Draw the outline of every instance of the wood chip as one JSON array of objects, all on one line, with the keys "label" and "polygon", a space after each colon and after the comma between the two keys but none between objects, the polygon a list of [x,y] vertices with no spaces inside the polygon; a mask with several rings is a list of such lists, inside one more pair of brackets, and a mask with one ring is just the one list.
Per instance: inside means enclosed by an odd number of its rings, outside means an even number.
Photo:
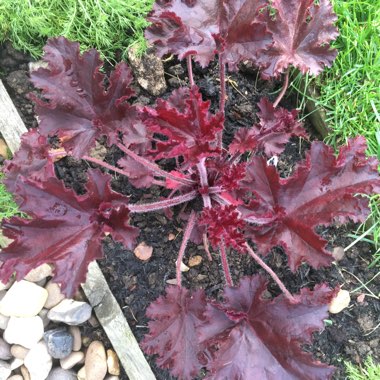
[{"label": "wood chip", "polygon": [[145,261],[149,260],[152,255],[153,251],[153,247],[149,246],[144,242],[142,242],[135,248],[134,253],[136,257],[143,261]]},{"label": "wood chip", "polygon": [[177,280],[175,279],[170,279],[165,282],[171,285],[177,285]]},{"label": "wood chip", "polygon": [[3,139],[0,138],[0,156],[1,156],[6,159],[10,158],[8,156],[8,151],[9,153],[8,147],[6,143]]},{"label": "wood chip", "polygon": [[203,258],[201,257],[203,256],[197,255],[192,257],[191,257],[188,262],[189,267],[192,267],[197,266],[201,263]]},{"label": "wood chip", "polygon": [[[186,272],[190,270],[190,268],[182,262],[181,261],[180,270],[182,272]],[[177,266],[177,262],[176,260],[176,264]]]}]

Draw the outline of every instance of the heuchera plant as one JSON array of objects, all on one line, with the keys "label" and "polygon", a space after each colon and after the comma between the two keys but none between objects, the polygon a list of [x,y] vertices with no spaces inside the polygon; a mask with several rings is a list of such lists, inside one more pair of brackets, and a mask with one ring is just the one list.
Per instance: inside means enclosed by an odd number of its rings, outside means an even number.
[{"label": "heuchera plant", "polygon": [[[55,280],[69,297],[85,279],[89,262],[102,257],[102,239],[107,233],[130,250],[134,245],[139,230],[129,224],[130,214],[152,212],[182,206],[179,215],[185,226],[176,268],[177,286],[168,286],[166,293],[148,307],[149,332],[141,344],[146,353],[157,355],[157,364],[181,379],[193,379],[203,367],[207,369],[209,379],[329,379],[334,368],[314,360],[301,346],[311,342],[312,333],[323,328],[329,303],[337,291],[324,284],[291,295],[274,271],[261,259],[275,246],[281,246],[287,255],[289,267],[294,272],[304,262],[315,268],[331,265],[333,257],[326,248],[327,242],[315,232],[315,227],[335,222],[364,221],[368,213],[367,197],[356,196],[380,191],[377,160],[365,157],[366,141],[361,137],[351,140],[335,155],[333,149],[320,142],[312,142],[310,151],[289,177],[282,179],[268,158],[280,154],[291,136],[307,136],[295,112],[277,106],[288,87],[289,66],[316,75],[335,58],[337,52],[328,45],[337,35],[331,5],[325,0],[157,0],[149,19],[152,23],[145,34],[160,56],[170,53],[187,60],[189,87],[175,90],[167,100],[159,99],[153,107],[137,107],[127,101],[133,96],[131,71],[125,63],[118,64],[107,80],[100,70],[103,65],[94,49],[80,55],[79,45],[61,38],[51,39],[45,48],[44,60],[48,66],[31,73],[32,83],[42,91],[42,98],[34,96],[40,129],[24,134],[20,150],[6,166],[7,186],[15,195],[21,210],[30,216],[26,219],[15,217],[2,223],[3,233],[14,241],[1,253],[0,279],[6,282],[14,272],[19,280],[39,264],[49,263],[55,266]],[[225,67],[235,71],[241,62],[247,60],[256,65],[264,78],[285,77],[284,86],[274,104],[264,98],[259,102],[258,123],[250,128],[239,128],[229,146],[223,145],[226,92]],[[111,190],[111,176],[96,169],[89,169],[85,195],[78,195],[54,176],[54,161],[70,155],[127,177],[135,187],[148,189],[154,185],[171,191],[168,197],[151,203],[130,204],[128,197]],[[181,264],[189,241],[204,242],[206,255],[211,259],[209,245],[219,254],[226,282],[222,301],[208,299],[203,290],[191,291],[181,286]],[[204,101],[193,79],[192,60],[205,67],[218,56],[220,76],[220,106],[216,113],[210,113],[210,102]],[[260,275],[242,278],[238,285],[233,284],[227,257],[234,254],[250,255],[280,287],[283,294],[269,300],[266,294],[268,280]],[[92,156],[91,150],[100,138],[121,151],[124,155],[115,166]],[[171,159],[176,166],[174,170],[166,171],[161,159]],[[252,242],[258,247],[255,253]]]}]

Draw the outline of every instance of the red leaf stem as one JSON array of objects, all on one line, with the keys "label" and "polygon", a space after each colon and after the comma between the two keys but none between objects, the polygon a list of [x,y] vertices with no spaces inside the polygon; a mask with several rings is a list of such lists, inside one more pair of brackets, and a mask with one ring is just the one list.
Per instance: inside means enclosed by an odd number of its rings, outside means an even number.
[{"label": "red leaf stem", "polygon": [[[218,59],[219,57],[219,64],[220,86],[220,93],[219,106],[219,110],[224,116],[225,110],[226,92],[225,71],[225,63],[223,55],[223,53],[220,53]],[[223,130],[219,132],[218,133],[218,145],[221,149],[222,148],[222,144]]]},{"label": "red leaf stem", "polygon": [[171,207],[193,200],[199,193],[195,190],[190,192],[173,198],[147,204],[133,204],[127,205],[131,213],[142,213],[154,211],[163,209]]},{"label": "red leaf stem", "polygon": [[124,171],[121,169],[107,163],[101,160],[91,157],[87,156],[83,156],[82,158],[87,161],[91,162],[98,165],[110,170],[118,173],[128,177],[128,174]]},{"label": "red leaf stem", "polygon": [[255,253],[249,245],[250,244],[246,243],[246,247],[248,252],[257,263],[264,269],[265,269],[277,284],[286,297],[292,304],[296,304],[298,302],[297,301],[289,291],[288,291],[283,283],[273,270]]},{"label": "red leaf stem", "polygon": [[121,144],[117,142],[116,146],[129,156],[139,163],[152,170],[157,176],[161,176],[172,180],[187,186],[192,185],[195,183],[194,181],[186,178],[178,177],[170,173],[165,171],[162,169],[156,164],[138,155]]},{"label": "red leaf stem", "polygon": [[[208,181],[207,170],[205,164],[205,158],[202,158],[198,164],[197,165],[198,170],[200,178],[200,181],[202,188],[208,188]],[[211,200],[209,194],[203,194],[202,192],[202,197],[204,205],[204,207],[209,208],[211,207]]]},{"label": "red leaf stem", "polygon": [[232,287],[233,286],[233,282],[231,276],[229,266],[227,257],[226,250],[223,237],[219,246],[221,256],[221,260],[222,266],[224,272],[227,285]]},{"label": "red leaf stem", "polygon": [[212,258],[209,247],[209,243],[207,235],[207,233],[203,233],[202,238],[204,249],[208,257],[209,261],[212,261]]},{"label": "red leaf stem", "polygon": [[190,87],[193,87],[195,83],[194,80],[192,66],[192,60],[191,55],[189,55],[186,57],[187,61],[187,67],[188,71],[189,83]]},{"label": "red leaf stem", "polygon": [[181,289],[181,265],[186,247],[189,240],[195,224],[196,220],[196,212],[192,211],[189,218],[187,225],[185,229],[183,238],[180,249],[178,255],[176,266],[176,272],[177,284]]},{"label": "red leaf stem", "polygon": [[288,67],[286,71],[285,77],[285,81],[281,90],[281,91],[275,101],[273,105],[274,108],[276,108],[285,94],[286,91],[288,87],[289,81],[289,75],[290,67]]}]

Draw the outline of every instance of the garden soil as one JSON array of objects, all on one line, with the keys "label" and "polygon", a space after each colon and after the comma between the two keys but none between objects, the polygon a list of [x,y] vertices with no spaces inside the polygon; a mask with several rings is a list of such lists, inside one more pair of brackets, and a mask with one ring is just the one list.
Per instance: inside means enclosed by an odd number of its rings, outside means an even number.
[{"label": "garden soil", "polygon": [[[273,268],[291,292],[296,294],[303,287],[312,287],[325,281],[332,287],[339,286],[353,292],[350,306],[338,314],[332,315],[325,321],[326,327],[323,332],[315,333],[313,344],[304,347],[305,351],[311,352],[316,359],[338,367],[333,379],[340,380],[345,379],[343,360],[361,365],[369,354],[376,362],[380,362],[379,342],[380,338],[380,276],[375,277],[379,268],[369,269],[369,265],[373,259],[373,246],[362,241],[347,251],[343,259],[331,268],[316,270],[303,264],[295,274],[286,267],[287,259],[281,248],[274,248],[264,261]],[[175,263],[181,242],[183,226],[175,213],[170,220],[163,213],[133,214],[132,222],[142,230],[138,240],[154,248],[152,258],[146,262],[141,261],[130,251],[106,237],[104,243],[105,258],[99,264],[136,337],[139,342],[148,331],[145,311],[150,303],[163,294],[168,280],[175,279]],[[262,81],[255,71],[245,65],[239,72],[228,75],[227,132],[224,137],[227,144],[230,140],[234,129],[241,126],[250,126],[255,122],[256,104],[264,95],[273,101],[275,97],[274,91],[279,89],[280,83]],[[35,128],[37,124],[32,105],[26,95],[33,90],[28,77],[28,57],[16,51],[9,44],[0,46],[0,75],[21,116],[28,128]],[[213,260],[209,261],[201,245],[189,244],[184,261],[186,265],[191,257],[202,256],[202,262],[183,274],[184,285],[191,288],[203,288],[209,296],[220,297],[224,284],[222,269],[217,253],[212,255]],[[88,164],[67,157],[56,164],[56,174],[79,193],[83,192]],[[218,83],[217,66],[205,70],[195,66],[194,70],[195,78],[204,98],[211,101],[212,109],[216,109],[218,102]],[[303,158],[310,142],[296,138],[289,142],[284,153],[279,158],[278,167],[283,177],[290,175],[296,162]],[[268,276],[248,255],[231,253],[229,258],[233,280],[236,284],[242,276],[258,273]],[[328,228],[319,227],[318,231],[329,243],[329,248],[346,247],[354,240],[346,236],[358,227],[354,225],[334,225]],[[118,176],[112,185],[115,190],[130,196],[132,202],[157,200],[162,194],[160,188],[154,188],[148,193],[132,187],[125,178]],[[173,59],[164,63],[168,90],[162,97],[167,97],[174,88],[187,85],[186,67]],[[90,340],[101,339],[108,349],[110,343],[101,328],[86,324],[82,329],[82,334]],[[156,99],[137,86],[134,102],[141,104],[153,104]],[[168,372],[156,368],[153,357],[147,357],[158,380],[173,379]],[[105,159],[110,163],[115,163],[122,153],[116,149],[110,149]],[[288,108],[294,108],[298,105],[296,95],[285,98],[281,105]],[[280,293],[278,288],[268,277],[270,293],[275,296]],[[314,140],[319,138],[307,122],[306,127]],[[122,373],[121,380],[127,380],[126,375]],[[368,290],[360,285],[368,283]],[[170,168],[170,161],[165,164]]]}]

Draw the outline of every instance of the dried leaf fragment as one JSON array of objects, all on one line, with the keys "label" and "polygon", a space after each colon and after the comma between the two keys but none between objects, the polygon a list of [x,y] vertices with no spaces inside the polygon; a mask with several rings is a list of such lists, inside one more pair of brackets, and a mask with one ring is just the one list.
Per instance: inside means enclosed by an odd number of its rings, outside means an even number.
[{"label": "dried leaf fragment", "polygon": [[188,262],[189,267],[194,267],[199,265],[202,261],[202,256],[198,255],[191,257]]},{"label": "dried leaf fragment", "polygon": [[333,314],[336,314],[340,312],[349,306],[351,300],[349,291],[341,289],[337,294],[332,300],[329,306],[329,312]]},{"label": "dried leaf fragment", "polygon": [[153,251],[153,247],[149,246],[144,242],[142,242],[134,249],[134,253],[136,257],[143,261],[145,261],[149,260],[152,255]]},{"label": "dried leaf fragment", "polygon": [[2,156],[4,158],[8,158],[8,147],[6,143],[3,139],[0,139],[0,156]]}]

